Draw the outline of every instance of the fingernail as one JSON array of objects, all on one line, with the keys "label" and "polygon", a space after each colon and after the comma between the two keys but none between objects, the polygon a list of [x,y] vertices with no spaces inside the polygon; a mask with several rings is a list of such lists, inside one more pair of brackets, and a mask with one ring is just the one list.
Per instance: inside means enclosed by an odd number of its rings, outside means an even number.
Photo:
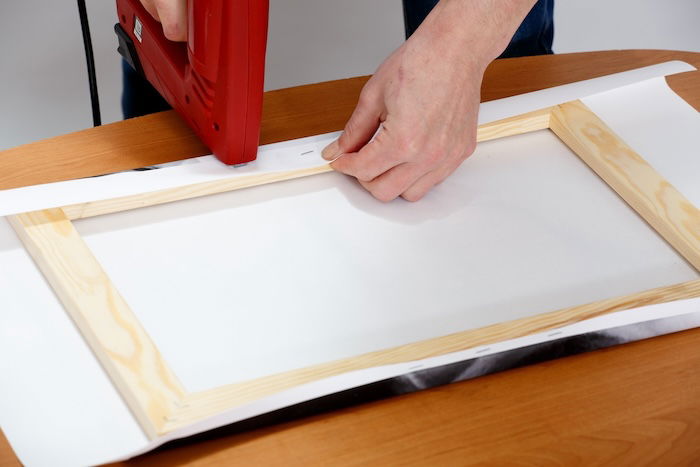
[{"label": "fingernail", "polygon": [[339,155],[340,157],[340,152],[338,140],[336,140],[330,144],[325,148],[323,149],[322,153],[322,157],[326,160],[330,161],[335,160]]}]

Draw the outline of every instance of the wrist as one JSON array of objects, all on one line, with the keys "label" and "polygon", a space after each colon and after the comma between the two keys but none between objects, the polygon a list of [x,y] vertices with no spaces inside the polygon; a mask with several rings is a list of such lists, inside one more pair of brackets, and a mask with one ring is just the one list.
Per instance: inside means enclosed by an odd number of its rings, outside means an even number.
[{"label": "wrist", "polygon": [[536,2],[536,0],[441,0],[416,33],[430,36],[432,42],[439,45],[439,50],[455,58],[460,58],[479,68],[484,69],[505,50],[520,24]]}]

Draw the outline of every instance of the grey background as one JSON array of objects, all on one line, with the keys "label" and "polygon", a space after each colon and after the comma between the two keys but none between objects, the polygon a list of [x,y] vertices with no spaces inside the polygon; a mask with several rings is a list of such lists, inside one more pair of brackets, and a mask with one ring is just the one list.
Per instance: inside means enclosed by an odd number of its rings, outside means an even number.
[{"label": "grey background", "polygon": [[[79,23],[74,0],[1,0],[0,14],[0,149],[89,127],[91,123],[89,98]],[[403,26],[400,0],[271,0],[271,9],[266,88],[271,89],[372,73],[385,57],[403,41]],[[556,3],[555,51],[559,53],[594,50],[634,48],[674,49],[700,51],[700,3],[696,0],[619,0],[612,2],[601,0],[578,1],[561,0]],[[121,69],[112,28],[116,17],[114,2],[110,0],[88,0],[88,7],[97,62],[99,86],[104,123],[122,119],[119,104],[121,86]]]}]

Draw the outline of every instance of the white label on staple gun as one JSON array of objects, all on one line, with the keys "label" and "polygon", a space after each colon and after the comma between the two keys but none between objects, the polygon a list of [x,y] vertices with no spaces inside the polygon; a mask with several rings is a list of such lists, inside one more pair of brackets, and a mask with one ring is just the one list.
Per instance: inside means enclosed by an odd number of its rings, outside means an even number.
[{"label": "white label on staple gun", "polygon": [[138,17],[135,17],[134,35],[135,35],[139,42],[142,42],[142,24]]}]

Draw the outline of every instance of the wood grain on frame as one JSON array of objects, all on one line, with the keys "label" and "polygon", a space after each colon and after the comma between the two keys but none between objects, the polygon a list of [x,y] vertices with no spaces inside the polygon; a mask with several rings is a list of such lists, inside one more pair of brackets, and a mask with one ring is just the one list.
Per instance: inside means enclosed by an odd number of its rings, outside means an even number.
[{"label": "wood grain on frame", "polygon": [[[229,436],[156,452],[118,466],[190,464],[200,466],[277,464],[293,451],[295,462],[353,465],[360,461],[373,464],[420,463],[501,464],[526,460],[565,464],[577,461],[584,464],[652,458],[665,465],[684,464],[698,458],[698,416],[699,359],[694,351],[700,343],[699,329],[591,353],[420,392],[259,431]],[[491,100],[670,60],[684,60],[700,68],[700,53],[654,50],[592,52],[496,60],[488,69],[483,82],[482,99]],[[349,116],[366,78],[359,78],[266,92],[263,141],[272,142],[340,130]],[[39,170],[40,183],[77,178],[70,160],[83,161],[92,151],[83,133],[68,135],[68,139],[46,141],[51,149],[43,152],[33,145],[24,146],[13,162],[0,152],[0,188],[7,174],[21,186],[33,184]],[[154,132],[158,147],[138,145],[125,151],[137,159],[131,168],[150,164],[156,151],[167,156],[157,162],[164,162],[181,148],[180,135],[167,131]],[[700,71],[666,77],[673,90],[700,111]],[[128,130],[122,135],[99,128],[92,130],[116,146],[148,128]],[[0,435],[0,465],[5,467],[21,465]],[[105,163],[112,172],[118,164],[110,153],[99,161],[89,160],[90,172]],[[146,128],[172,116],[173,112],[164,112],[138,120]]]},{"label": "wood grain on frame", "polygon": [[[194,184],[167,189],[149,193],[142,193],[119,198],[87,202],[61,207],[67,217],[72,220],[96,216],[203,196],[235,190],[265,184],[324,173],[332,170],[328,164],[323,166],[290,171],[238,177]],[[477,131],[477,141],[484,141],[548,128],[551,109],[547,108],[508,118],[480,126]]]},{"label": "wood grain on frame", "polygon": [[566,144],[692,265],[700,272],[700,210],[681,194],[638,154],[621,139],[594,113],[580,101],[573,101],[556,106],[552,112],[550,127],[555,134]]},{"label": "wood grain on frame", "polygon": [[165,431],[176,430],[202,419],[296,386],[353,371],[379,366],[413,361],[496,343],[558,328],[614,312],[687,298],[700,297],[700,279],[680,284],[654,289],[631,295],[596,302],[475,329],[408,344],[393,348],[268,376],[240,383],[227,385],[188,395],[165,427]]},{"label": "wood grain on frame", "polygon": [[[164,434],[262,397],[296,386],[350,371],[376,366],[417,360],[553,329],[599,315],[650,304],[700,296],[700,280],[585,305],[432,339],[342,360],[291,371],[237,384],[228,385],[197,393],[186,393],[141,326],[74,228],[68,215],[60,208],[13,216],[10,221],[111,377],[150,438]],[[141,195],[139,199],[109,201],[110,204],[65,208],[76,218],[150,205],[302,176],[293,172],[228,181],[227,187],[204,184],[200,187],[179,187],[159,196]],[[570,118],[569,103],[492,123],[479,128],[478,140],[482,141],[553,127],[575,143],[567,142],[574,152],[589,152],[594,151],[567,133],[572,131],[567,127],[586,121],[576,116],[571,122],[561,115],[564,108]],[[619,151],[623,142],[596,146],[598,151]],[[314,169],[317,173],[329,169],[325,166]],[[602,135],[603,128],[598,126],[595,135]]]},{"label": "wood grain on frame", "polygon": [[[0,152],[0,190],[105,174],[203,155],[210,152],[173,111],[165,111],[35,142]],[[495,61],[487,68],[482,85],[483,102],[610,74],[671,60],[683,60],[700,68],[700,53],[654,50],[628,50],[624,51],[605,51],[500,59]],[[341,130],[355,107],[361,90],[369,77],[357,77],[265,92],[264,97],[260,144],[266,144]],[[667,80],[686,101],[700,110],[700,94],[693,91],[699,72],[668,76]]]},{"label": "wood grain on frame", "polygon": [[[161,355],[150,338],[72,224],[73,219],[126,210],[326,172],[332,169],[327,165],[315,168],[204,183],[117,199],[20,214],[7,218],[30,253],[137,419],[147,436],[151,439],[185,425],[192,412],[200,415],[196,420],[215,414],[211,410],[210,397],[187,393]],[[544,109],[480,126],[477,138],[482,141],[548,128],[550,109]],[[218,394],[233,394],[226,398],[226,409],[242,404],[240,386],[218,391]],[[315,380],[327,376],[327,370],[314,369],[303,372]],[[264,381],[257,384],[252,382],[252,387],[271,387]],[[277,390],[289,387],[289,383],[282,383]]]},{"label": "wood grain on frame", "polygon": [[11,224],[76,325],[149,438],[153,439],[161,433],[168,416],[184,397],[185,391],[139,322],[70,221],[60,209],[51,209],[12,216],[8,218]]}]

